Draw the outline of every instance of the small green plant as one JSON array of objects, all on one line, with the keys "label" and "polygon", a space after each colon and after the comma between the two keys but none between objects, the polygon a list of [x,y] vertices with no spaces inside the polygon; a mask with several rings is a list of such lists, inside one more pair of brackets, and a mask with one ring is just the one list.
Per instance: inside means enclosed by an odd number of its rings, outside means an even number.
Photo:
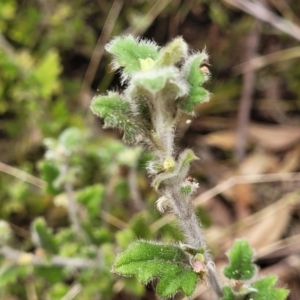
[{"label": "small green plant", "polygon": [[181,290],[188,297],[194,292],[197,282],[208,283],[218,298],[225,300],[242,299],[246,300],[273,299],[281,300],[287,297],[288,292],[283,289],[274,288],[276,277],[268,276],[255,282],[250,280],[255,276],[255,267],[252,263],[252,251],[246,241],[237,241],[233,249],[229,253],[230,265],[223,270],[226,277],[235,281],[234,285],[222,287],[219,282],[214,263],[208,250],[200,222],[196,216],[192,203],[192,199],[198,187],[197,181],[188,175],[191,162],[197,158],[192,149],[178,150],[174,143],[174,137],[177,123],[183,114],[194,115],[196,105],[209,100],[209,93],[201,86],[209,77],[209,71],[205,64],[208,58],[206,51],[190,53],[188,46],[181,37],[176,38],[163,48],[153,42],[128,35],[115,38],[106,46],[106,50],[113,55],[113,68],[120,71],[122,82],[126,87],[122,93],[114,91],[94,98],[91,107],[93,112],[104,119],[104,127],[118,128],[124,133],[123,138],[126,143],[143,145],[149,149],[153,156],[147,167],[149,175],[153,178],[152,185],[159,195],[156,206],[160,212],[170,211],[177,217],[180,227],[185,236],[185,242],[178,245],[171,245],[152,241],[138,240],[129,245],[127,249],[117,257],[113,265],[113,272],[125,276],[135,276],[144,284],[155,279],[157,283],[156,290],[158,296],[164,298],[171,297]]}]

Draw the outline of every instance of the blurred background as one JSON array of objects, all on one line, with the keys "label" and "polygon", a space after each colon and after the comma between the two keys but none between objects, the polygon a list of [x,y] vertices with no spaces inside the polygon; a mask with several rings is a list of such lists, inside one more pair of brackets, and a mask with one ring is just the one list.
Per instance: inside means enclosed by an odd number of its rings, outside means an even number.
[{"label": "blurred background", "polygon": [[[296,0],[186,0],[160,0],[156,1],[132,0],[76,0],[72,1],[40,0],[0,0],[0,299],[10,300],[87,299],[155,299],[155,282],[143,287],[133,278],[119,278],[110,272],[114,257],[135,238],[163,240],[169,242],[184,239],[173,220],[158,213],[155,208],[157,196],[151,187],[145,172],[145,166],[150,156],[141,147],[129,147],[122,144],[120,132],[101,129],[101,122],[89,110],[90,101],[96,94],[103,93],[108,89],[121,89],[119,76],[111,70],[109,57],[103,47],[113,36],[130,33],[152,39],[162,46],[179,34],[188,42],[192,51],[206,49],[210,56],[211,79],[205,86],[211,93],[211,100],[197,108],[197,116],[190,124],[184,120],[179,125],[177,136],[178,148],[191,147],[200,159],[192,165],[191,173],[200,183],[199,194],[194,201],[206,231],[207,239],[218,268],[222,269],[227,260],[225,254],[236,238],[247,238],[256,251],[256,262],[259,266],[258,277],[271,273],[279,275],[279,286],[290,289],[289,300],[300,300],[300,114],[300,2]],[[200,285],[191,299],[213,299],[206,286]],[[180,293],[174,299],[186,299]]]}]

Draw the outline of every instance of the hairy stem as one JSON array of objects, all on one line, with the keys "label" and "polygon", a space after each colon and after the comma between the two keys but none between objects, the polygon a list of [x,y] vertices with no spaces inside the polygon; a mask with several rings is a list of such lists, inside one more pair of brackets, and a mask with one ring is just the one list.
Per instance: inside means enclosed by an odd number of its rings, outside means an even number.
[{"label": "hairy stem", "polygon": [[207,249],[207,247],[204,234],[201,228],[201,224],[196,215],[193,207],[191,203],[185,200],[176,183],[174,186],[171,185],[166,188],[166,195],[168,195],[171,200],[173,212],[179,221],[179,225],[185,236],[188,244],[196,249],[203,248],[205,249],[205,254],[207,269],[207,277],[210,285],[218,297],[222,297],[223,295],[222,289],[217,275],[214,267],[214,263]]}]

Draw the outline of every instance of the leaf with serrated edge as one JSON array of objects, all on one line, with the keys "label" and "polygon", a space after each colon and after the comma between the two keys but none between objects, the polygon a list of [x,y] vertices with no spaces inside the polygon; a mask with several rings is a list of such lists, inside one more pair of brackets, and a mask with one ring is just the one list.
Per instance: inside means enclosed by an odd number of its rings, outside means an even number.
[{"label": "leaf with serrated edge", "polygon": [[209,93],[203,88],[201,86],[208,78],[206,74],[200,69],[202,63],[207,60],[208,56],[204,50],[203,52],[195,54],[189,57],[185,63],[183,67],[183,71],[190,86],[189,95],[186,101],[182,105],[181,107],[186,113],[193,114],[195,105],[207,101],[209,98]]},{"label": "leaf with serrated edge", "polygon": [[181,37],[177,37],[172,41],[160,50],[159,53],[157,60],[156,65],[161,66],[169,66],[174,65],[179,62],[182,58],[186,56],[188,51],[188,47],[186,43]]},{"label": "leaf with serrated edge", "polygon": [[232,249],[229,251],[228,256],[231,264],[225,267],[223,272],[226,277],[230,279],[239,280],[249,280],[254,276],[255,272],[255,266],[252,262],[253,251],[249,246],[248,242],[245,240],[237,240],[234,245]]},{"label": "leaf with serrated edge", "polygon": [[274,285],[275,285],[277,281],[277,277],[273,275],[269,275],[255,282],[251,285],[253,288],[257,290],[257,292],[255,293],[251,293],[251,298],[254,300],[263,300],[267,299],[278,300],[284,300],[288,297],[289,291],[285,289],[281,288],[275,288]]},{"label": "leaf with serrated edge", "polygon": [[122,80],[125,81],[128,77],[128,75],[141,70],[141,65],[140,60],[149,58],[155,60],[158,54],[158,45],[153,42],[145,40],[139,39],[131,35],[127,35],[125,36],[117,37],[107,44],[105,48],[108,52],[114,55],[115,57],[112,64],[114,69],[122,67],[124,68],[122,74]]},{"label": "leaf with serrated edge", "polygon": [[130,143],[134,142],[136,138],[140,135],[144,133],[144,129],[142,124],[142,120],[139,120],[139,122],[136,122],[131,110],[129,102],[122,98],[122,96],[114,92],[110,92],[106,95],[95,96],[91,105],[92,112],[103,118],[105,127],[117,128],[124,131],[124,140]]},{"label": "leaf with serrated edge", "polygon": [[118,274],[125,276],[136,276],[138,280],[145,284],[149,281],[156,278],[159,280],[157,287],[157,294],[161,297],[168,297],[172,296],[181,290],[188,296],[192,294],[196,286],[198,279],[198,275],[194,272],[188,263],[185,253],[178,247],[171,245],[164,245],[156,244],[144,241],[135,241],[126,250],[117,257],[113,266],[113,271]]}]

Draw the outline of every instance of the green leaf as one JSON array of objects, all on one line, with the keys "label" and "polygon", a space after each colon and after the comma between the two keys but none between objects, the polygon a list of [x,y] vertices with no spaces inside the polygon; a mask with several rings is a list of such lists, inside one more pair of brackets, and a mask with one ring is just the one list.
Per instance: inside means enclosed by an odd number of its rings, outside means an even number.
[{"label": "green leaf", "polygon": [[128,276],[135,276],[144,284],[154,279],[158,279],[157,290],[158,297],[171,297],[181,290],[185,295],[190,296],[193,292],[196,286],[198,279],[198,275],[193,271],[191,266],[188,264],[186,254],[178,247],[171,245],[162,245],[144,241],[135,241],[126,250],[117,257],[113,266],[113,271],[119,275]]},{"label": "green leaf", "polygon": [[92,111],[97,115],[103,118],[105,127],[117,128],[124,131],[124,140],[130,143],[135,141],[136,137],[143,133],[145,133],[142,124],[135,119],[133,115],[130,107],[130,103],[124,99],[117,93],[113,92],[109,92],[107,96],[96,96],[93,100],[91,107]]},{"label": "green leaf", "polygon": [[159,53],[156,64],[158,66],[172,66],[179,62],[181,59],[187,55],[188,47],[186,43],[182,38],[183,37],[177,37],[167,45],[160,50]]},{"label": "green leaf", "polygon": [[26,266],[11,265],[5,264],[1,266],[0,271],[0,287],[6,287],[8,284],[16,282],[19,277],[22,277],[27,275],[30,271],[30,267]]},{"label": "green leaf", "polygon": [[128,89],[130,97],[136,99],[141,95],[153,97],[157,97],[157,95],[162,95],[166,99],[171,99],[173,100],[180,97],[186,96],[188,92],[188,87],[185,82],[181,78],[177,68],[170,66],[152,70],[145,72],[140,72],[134,75],[132,79],[131,83]]},{"label": "green leaf", "polygon": [[84,204],[88,210],[89,214],[91,217],[95,217],[99,216],[100,206],[103,199],[104,193],[104,186],[100,184],[96,184],[85,188],[81,190],[77,193],[77,201],[80,203]]},{"label": "green leaf", "polygon": [[201,64],[206,60],[208,56],[205,52],[203,52],[190,56],[185,63],[183,67],[183,72],[185,73],[186,79],[190,86],[189,94],[187,99],[182,103],[181,108],[186,112],[190,114],[194,113],[194,108],[196,104],[202,103],[208,100],[209,94],[201,85],[207,80],[207,76],[200,68]]},{"label": "green leaf", "polygon": [[47,251],[52,254],[58,254],[59,250],[57,243],[49,228],[48,228],[44,219],[44,218],[40,217],[40,218],[35,219],[32,224],[32,238],[35,243],[36,244]]},{"label": "green leaf", "polygon": [[258,291],[255,293],[251,293],[251,295],[248,299],[259,300],[271,299],[274,300],[284,300],[288,297],[289,291],[285,289],[281,288],[275,288],[274,286],[277,281],[277,277],[273,275],[269,275],[257,281],[252,284],[252,287]]},{"label": "green leaf", "polygon": [[235,300],[235,296],[233,292],[229,286],[225,286],[224,285],[223,290],[224,295],[221,300]]},{"label": "green leaf", "polygon": [[58,77],[62,70],[59,59],[59,55],[57,51],[51,48],[44,57],[36,68],[33,75],[35,79],[39,85],[39,90],[42,97],[48,97],[59,89],[59,82]]},{"label": "green leaf", "polygon": [[117,68],[123,67],[123,80],[126,80],[128,76],[136,72],[141,70],[140,59],[145,59],[150,58],[153,60],[155,60],[158,54],[159,47],[154,43],[150,41],[146,41],[136,38],[131,35],[126,36],[117,37],[110,42],[110,43],[106,45],[105,49],[110,53],[114,55],[115,57],[113,64],[114,69],[119,69]]},{"label": "green leaf", "polygon": [[255,266],[252,262],[253,252],[246,240],[237,240],[234,245],[232,249],[229,251],[228,256],[230,261],[229,265],[225,267],[223,272],[226,277],[230,279],[239,280],[247,280],[251,279],[254,275],[256,270]]},{"label": "green leaf", "polygon": [[56,180],[60,173],[59,169],[53,163],[49,161],[41,161],[39,165],[39,168],[41,172],[41,176],[43,180],[45,180],[47,184],[46,188],[46,192],[51,194],[55,194],[59,191],[55,188],[54,184],[55,180]]}]

